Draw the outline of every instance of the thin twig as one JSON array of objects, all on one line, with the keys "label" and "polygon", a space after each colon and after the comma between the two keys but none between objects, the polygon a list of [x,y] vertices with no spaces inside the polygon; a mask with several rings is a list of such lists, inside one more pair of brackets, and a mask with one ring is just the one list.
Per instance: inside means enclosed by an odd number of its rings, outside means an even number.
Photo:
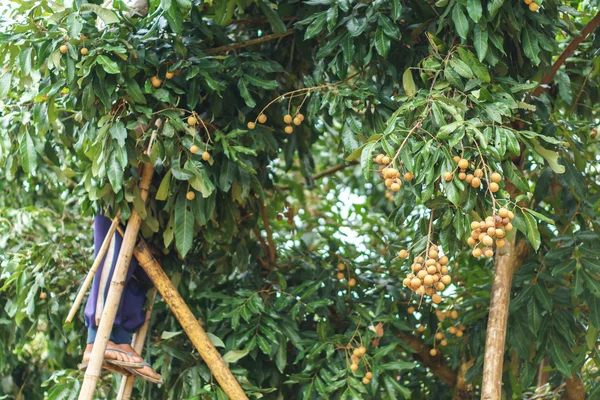
[{"label": "thin twig", "polygon": [[283,33],[267,35],[263,37],[246,41],[218,47],[204,50],[204,54],[215,54],[228,51],[250,46],[268,41],[273,40],[284,37],[290,35],[294,32],[294,29],[290,29]]}]

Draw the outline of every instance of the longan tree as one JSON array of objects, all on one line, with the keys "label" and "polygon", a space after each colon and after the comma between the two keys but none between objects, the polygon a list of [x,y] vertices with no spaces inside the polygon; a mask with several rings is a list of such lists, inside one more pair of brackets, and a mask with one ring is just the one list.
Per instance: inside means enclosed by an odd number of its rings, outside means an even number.
[{"label": "longan tree", "polygon": [[[0,177],[1,303],[6,314],[0,325],[0,394],[27,399],[73,398],[81,386],[82,373],[75,369],[86,339],[82,322],[61,324],[91,263],[89,221],[98,212],[127,221],[134,208],[143,220],[141,232],[249,398],[276,399],[473,399],[528,398],[534,393],[577,400],[600,395],[597,342],[600,325],[599,178],[597,128],[600,122],[599,4],[590,0],[496,0],[382,1],[151,0],[141,8],[126,2],[15,0],[6,5],[0,20]],[[146,354],[166,382],[158,388],[136,382],[136,399],[222,399],[226,396],[161,299],[156,302]],[[138,185],[142,163],[155,168],[148,201],[143,202]],[[98,389],[98,398],[115,398],[116,376],[106,375]]]}]

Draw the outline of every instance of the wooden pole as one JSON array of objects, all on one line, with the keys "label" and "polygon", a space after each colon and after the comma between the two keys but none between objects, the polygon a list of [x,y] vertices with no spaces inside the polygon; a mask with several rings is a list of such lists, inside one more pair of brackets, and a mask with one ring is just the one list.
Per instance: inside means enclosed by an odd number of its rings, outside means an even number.
[{"label": "wooden pole", "polygon": [[104,239],[97,255],[92,266],[85,279],[79,291],[68,315],[64,323],[70,323],[73,319],[77,312],[90,285],[108,248],[114,234],[120,221],[120,209],[114,218],[113,217],[112,223]]},{"label": "wooden pole", "polygon": [[498,251],[495,259],[494,278],[491,292],[490,307],[486,337],[482,383],[481,400],[501,400],[502,378],[508,313],[513,273],[520,265],[522,257],[526,254],[527,244],[522,240],[515,246],[515,236],[511,240],[507,240],[506,246]]},{"label": "wooden pole", "polygon": [[211,342],[207,335],[170,280],[154,257],[145,241],[140,240],[134,250],[134,254],[139,263],[153,283],[180,323],[184,330],[222,388],[231,400],[247,400],[247,397],[219,353]]},{"label": "wooden pole", "polygon": [[[139,355],[142,355],[145,340],[149,329],[149,325],[157,290],[152,288],[149,298],[149,306],[146,312],[146,316],[144,324],[142,326],[135,334],[132,341],[132,346]],[[121,379],[120,387],[117,400],[130,400],[134,384],[135,377],[133,374]]]},{"label": "wooden pole", "polygon": [[[105,305],[89,362],[78,399],[81,400],[92,400],[101,371],[104,355],[121,299],[125,284],[127,273],[129,269],[133,251],[142,220],[134,207],[128,222],[117,262],[114,271]],[[140,185],[141,198],[145,203],[153,174],[153,166],[149,163],[145,163],[143,169]]]}]

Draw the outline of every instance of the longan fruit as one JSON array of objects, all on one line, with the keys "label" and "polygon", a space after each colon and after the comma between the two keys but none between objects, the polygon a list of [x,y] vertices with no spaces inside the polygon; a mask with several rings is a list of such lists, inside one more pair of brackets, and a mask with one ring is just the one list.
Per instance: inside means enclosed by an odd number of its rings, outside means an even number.
[{"label": "longan fruit", "polygon": [[267,116],[265,114],[261,113],[261,115],[260,113],[257,119],[259,123],[264,124],[267,120]]},{"label": "longan fruit", "polygon": [[493,182],[498,183],[502,180],[502,176],[497,172],[493,172],[490,177],[492,181]]},{"label": "longan fruit", "polygon": [[290,134],[293,132],[293,127],[290,125],[289,125],[284,128],[285,133]]},{"label": "longan fruit", "polygon": [[408,278],[404,278],[403,283],[404,286],[409,287],[410,287],[411,283],[411,279],[407,277]]},{"label": "longan fruit", "polygon": [[383,154],[379,154],[375,157],[374,162],[378,164],[382,164],[382,160],[384,156]]},{"label": "longan fruit", "polygon": [[362,379],[362,383],[366,385],[368,385],[370,383],[370,379],[367,379],[366,377]]},{"label": "longan fruit", "polygon": [[442,346],[446,346],[448,342],[446,341],[448,340],[444,339],[440,341],[440,345]]},{"label": "longan fruit", "polygon": [[366,372],[365,377],[365,378],[370,379],[372,379],[373,375],[372,372],[368,371],[370,372]]},{"label": "longan fruit", "polygon": [[84,56],[88,54],[89,50],[85,47],[83,47],[83,49],[82,47],[80,51],[81,55],[83,55]]},{"label": "longan fruit", "polygon": [[509,220],[513,220],[515,216],[513,212],[509,210],[508,215]]},{"label": "longan fruit", "polygon": [[417,273],[422,269],[422,265],[417,263],[414,264],[413,263],[411,267],[413,272]]},{"label": "longan fruit", "polygon": [[401,251],[400,249],[399,256],[400,258],[404,259],[408,258],[409,254],[407,250],[403,249]]},{"label": "longan fruit", "polygon": [[366,348],[363,346],[361,346],[357,348],[358,353],[357,354],[361,356],[366,354]]},{"label": "longan fruit", "polygon": [[496,229],[493,227],[489,227],[486,232],[487,232],[488,236],[494,236],[496,233]]},{"label": "longan fruit", "polygon": [[438,353],[436,349],[431,349],[430,352],[429,352],[432,357],[435,357]]},{"label": "longan fruit", "polygon": [[256,125],[255,122],[251,121],[247,123],[247,128],[251,130],[255,128]]},{"label": "longan fruit", "polygon": [[469,173],[466,177],[465,181],[469,184],[471,184],[474,178],[474,175],[470,174]]},{"label": "longan fruit", "polygon": [[[390,157],[386,155],[385,154],[382,158],[382,163],[386,165],[390,163],[391,161]],[[389,169],[392,170],[394,169]]]},{"label": "longan fruit", "polygon": [[417,274],[417,278],[421,280],[424,279],[425,276],[428,276],[428,271],[426,270],[420,270]]},{"label": "longan fruit", "polygon": [[503,207],[498,210],[498,215],[503,218],[508,217],[508,214],[509,210]]},{"label": "longan fruit", "polygon": [[414,262],[419,263],[421,263],[422,264],[424,260],[423,257],[419,256],[417,257],[415,257]]},{"label": "longan fruit", "polygon": [[40,300],[41,298],[42,300],[47,298],[47,293],[45,292],[41,292],[39,296]]},{"label": "longan fruit", "polygon": [[438,331],[435,335],[435,339],[439,340],[443,339],[444,335],[443,337],[443,333],[439,332]]},{"label": "longan fruit", "polygon": [[391,178],[388,178],[384,180],[384,183],[387,188],[391,188],[391,186],[394,182],[395,181]]},{"label": "longan fruit", "polygon": [[447,182],[451,181],[453,178],[453,173],[449,172],[445,172],[443,175],[443,179]]},{"label": "longan fruit", "polygon": [[433,277],[430,275],[428,275],[423,278],[423,280],[424,284],[428,286],[432,285],[434,283],[433,281]]},{"label": "longan fruit", "polygon": [[202,155],[202,159],[205,161],[207,161],[211,158],[210,154],[206,151],[204,151]]},{"label": "longan fruit", "polygon": [[436,293],[431,296],[431,298],[433,303],[438,304],[442,302],[442,299],[440,295]]},{"label": "longan fruit", "polygon": [[437,282],[435,285],[436,290],[441,291],[443,291],[445,288],[445,284],[441,282]]},{"label": "longan fruit", "polygon": [[423,286],[419,287],[419,288],[415,290],[415,293],[420,296],[424,296],[426,293],[425,286]]},{"label": "longan fruit", "polygon": [[422,325],[420,325],[417,329],[418,332],[423,332],[425,329],[426,328]]},{"label": "longan fruit", "polygon": [[453,326],[452,326],[448,328],[448,332],[453,335],[456,334],[457,331],[455,327]]},{"label": "longan fruit", "polygon": [[413,314],[415,310],[416,309],[412,306],[408,307],[407,311],[409,314]]},{"label": "longan fruit", "polygon": [[195,193],[192,191],[188,191],[190,192],[187,192],[186,196],[187,200],[191,201],[194,200],[195,196]]},{"label": "longan fruit", "polygon": [[539,5],[532,1],[529,5],[529,7],[528,5],[530,11],[533,12],[537,11],[539,9]]},{"label": "longan fruit", "polygon": [[452,319],[458,319],[458,315],[459,316],[457,311],[456,310],[452,310],[454,311],[451,311],[450,315]]},{"label": "longan fruit", "polygon": [[464,172],[460,172],[458,175],[459,180],[461,180],[461,181],[466,179],[466,174]]},{"label": "longan fruit", "polygon": [[451,283],[451,277],[448,275],[444,275],[443,277],[442,275],[441,281],[443,284],[448,285]]},{"label": "longan fruit", "polygon": [[195,126],[198,122],[196,117],[192,116],[190,116],[189,118],[188,116],[187,122],[189,126]]},{"label": "longan fruit", "polygon": [[473,221],[471,224],[471,229],[474,230],[479,229],[480,227],[480,222],[476,221]]},{"label": "longan fruit", "polygon": [[284,123],[289,124],[291,124],[293,120],[291,115],[287,114],[286,114],[283,119]]},{"label": "longan fruit", "polygon": [[449,261],[449,260],[447,256],[443,256],[439,258],[438,262],[442,265],[446,265]]},{"label": "longan fruit", "polygon": [[437,267],[432,265],[432,266],[427,267],[427,273],[430,275],[435,275],[433,274],[437,273]]},{"label": "longan fruit", "polygon": [[486,235],[483,238],[482,243],[486,246],[491,246],[493,244],[493,240],[490,236]]},{"label": "longan fruit", "polygon": [[528,5],[534,0],[524,0],[525,4]]},{"label": "longan fruit", "polygon": [[513,228],[512,222],[511,224],[510,222],[508,223],[504,226],[504,230],[507,232],[511,231]]},{"label": "longan fruit", "polygon": [[296,117],[294,118],[293,119],[293,124],[298,126],[299,125],[303,122],[302,121],[300,118]]},{"label": "longan fruit", "polygon": [[498,227],[495,231],[496,236],[499,238],[503,238],[505,235],[505,231],[503,229],[499,228]]},{"label": "longan fruit", "polygon": [[390,189],[395,192],[398,192],[400,190],[401,186],[402,185],[398,182],[397,182],[390,184]]},{"label": "longan fruit", "polygon": [[475,245],[476,241],[476,240],[471,237],[470,236],[467,240],[468,245],[472,247],[473,246]]},{"label": "longan fruit", "polygon": [[476,188],[480,187],[481,183],[481,182],[480,178],[474,177],[471,182],[472,187]]},{"label": "longan fruit", "polygon": [[472,255],[477,258],[479,258],[482,254],[482,253],[481,249],[477,248],[474,248],[472,252]]},{"label": "longan fruit", "polygon": [[190,152],[194,154],[197,154],[199,151],[199,147],[196,145],[192,145],[190,148]]},{"label": "longan fruit", "polygon": [[489,188],[492,193],[495,193],[499,191],[499,187],[498,183],[492,182],[489,184]]},{"label": "longan fruit", "polygon": [[428,258],[426,261],[425,265],[428,266],[434,265],[436,264],[436,260],[432,259],[433,258]]},{"label": "longan fruit", "polygon": [[351,287],[352,287],[356,286],[356,282],[357,283],[355,278],[351,278],[348,282],[348,286]]},{"label": "longan fruit", "polygon": [[430,249],[429,254],[429,256],[433,259],[437,258],[438,256],[438,251],[434,249]]},{"label": "longan fruit", "polygon": [[303,114],[299,113],[297,113],[296,116],[298,119],[299,117],[301,121],[304,121],[305,118]]},{"label": "longan fruit", "polygon": [[458,156],[454,156],[453,159],[454,162],[457,163],[462,159]]},{"label": "longan fruit", "polygon": [[162,80],[157,77],[158,76],[154,76],[150,78],[151,85],[155,88],[159,88],[162,84]]},{"label": "longan fruit", "polygon": [[165,78],[168,80],[172,79],[174,77],[175,73],[170,71],[167,71],[165,75]]},{"label": "longan fruit", "polygon": [[494,254],[493,250],[489,248],[485,250],[484,255],[489,258],[492,258]]},{"label": "longan fruit", "polygon": [[413,173],[409,171],[404,174],[404,179],[407,181],[412,181],[410,180],[414,179],[414,175]]},{"label": "longan fruit", "polygon": [[477,170],[476,168],[473,174],[474,176],[478,178],[482,178],[484,173],[483,174],[483,170],[478,168]]},{"label": "longan fruit", "polygon": [[504,247],[506,243],[504,239],[500,239],[496,240],[496,245],[499,249],[500,248]]},{"label": "longan fruit", "polygon": [[354,372],[358,370],[359,366],[356,364],[351,364],[350,368],[352,372]]},{"label": "longan fruit", "polygon": [[68,52],[68,46],[63,44],[59,48],[60,53],[65,54]]},{"label": "longan fruit", "polygon": [[342,263],[338,263],[337,266],[337,270],[340,271],[340,272],[345,270],[345,265]]},{"label": "longan fruit", "polygon": [[448,272],[448,267],[446,266],[442,266],[440,269],[440,271],[442,275],[446,275]]},{"label": "longan fruit", "polygon": [[339,271],[336,275],[337,279],[339,280],[343,280],[345,276],[344,273],[340,272]]},{"label": "longan fruit", "polygon": [[462,169],[467,169],[469,165],[469,164],[468,160],[464,159],[460,159],[458,163],[458,167]]},{"label": "longan fruit", "polygon": [[459,331],[456,332],[456,337],[460,338],[461,337],[463,336],[463,332],[459,330]]}]

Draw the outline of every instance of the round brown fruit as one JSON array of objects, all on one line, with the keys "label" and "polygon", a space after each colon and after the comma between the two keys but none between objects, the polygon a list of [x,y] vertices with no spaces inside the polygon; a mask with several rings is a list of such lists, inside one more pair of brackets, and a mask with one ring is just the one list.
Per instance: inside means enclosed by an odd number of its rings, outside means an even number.
[{"label": "round brown fruit", "polygon": [[414,177],[413,173],[411,172],[406,172],[404,175],[404,179],[407,181],[411,181]]},{"label": "round brown fruit", "polygon": [[165,78],[168,80],[172,79],[174,77],[175,73],[170,71],[167,71],[165,75]]},{"label": "round brown fruit", "polygon": [[348,282],[348,284],[351,288],[352,287],[356,286],[356,282],[357,283],[355,278],[351,278]]},{"label": "round brown fruit", "polygon": [[370,379],[369,379],[365,377],[365,378],[362,379],[362,383],[366,385],[368,385],[370,383]]},{"label": "round brown fruit", "polygon": [[189,191],[188,193],[187,191],[186,198],[190,201],[194,200],[195,196],[195,193],[193,191]]},{"label": "round brown fruit", "polygon": [[[382,164],[386,165],[390,163],[391,161],[390,157],[386,155],[385,154],[382,158]],[[390,169],[390,171],[394,173],[395,176],[395,169]]]},{"label": "round brown fruit", "polygon": [[454,311],[451,311],[450,315],[452,319],[457,319],[458,317],[459,316],[457,311],[456,310],[452,310]]},{"label": "round brown fruit", "polygon": [[267,121],[267,117],[266,115],[261,113],[258,117],[258,122],[262,124],[263,124]]},{"label": "round brown fruit", "polygon": [[159,88],[162,84],[162,80],[157,77],[158,76],[154,76],[150,78],[151,85],[155,88]]},{"label": "round brown fruit", "polygon": [[496,240],[496,245],[498,248],[502,248],[504,247],[506,243],[504,239],[500,239]]},{"label": "round brown fruit", "polygon": [[474,177],[471,183],[472,187],[476,188],[480,187],[481,183],[481,182],[480,178]]},{"label": "round brown fruit", "polygon": [[464,159],[460,159],[458,163],[459,168],[463,169],[467,169],[469,165],[469,164],[468,160]]},{"label": "round brown fruit", "polygon": [[188,125],[191,126],[195,126],[198,122],[197,118],[193,116],[190,116],[187,120]]},{"label": "round brown fruit", "polygon": [[84,56],[88,54],[89,50],[85,47],[83,47],[83,49],[82,47],[80,51],[81,55],[83,55]]},{"label": "round brown fruit", "polygon": [[42,299],[46,299],[47,297],[47,293],[43,292],[41,292],[39,296],[41,300]]},{"label": "round brown fruit", "polygon": [[284,128],[285,133],[290,134],[293,132],[293,127],[290,125],[289,125]]},{"label": "round brown fruit", "polygon": [[443,337],[443,333],[439,332],[435,334],[435,338],[438,340],[439,340],[443,339],[444,335]]},{"label": "round brown fruit", "polygon": [[351,367],[350,368],[352,372],[354,372],[358,370],[359,366],[356,364],[351,364]]},{"label": "round brown fruit", "polygon": [[417,329],[418,332],[423,332],[425,329],[426,328],[422,325],[420,325]]},{"label": "round brown fruit", "polygon": [[400,249],[399,256],[400,258],[404,259],[408,258],[409,254],[407,250],[403,249],[401,251]]},{"label": "round brown fruit", "polygon": [[502,176],[497,172],[493,172],[490,177],[492,181],[493,182],[498,183],[502,180]]},{"label": "round brown fruit", "polygon": [[509,232],[510,231],[514,228],[513,227],[512,223],[508,222],[510,223],[507,223],[504,227],[505,231]]},{"label": "round brown fruit", "polygon": [[299,113],[298,114],[297,112],[296,117],[300,118],[301,121],[304,121],[305,118],[303,114]]},{"label": "round brown fruit", "polygon": [[492,193],[494,193],[498,192],[499,188],[499,187],[498,183],[494,182],[493,182],[489,184],[489,188]]},{"label": "round brown fruit", "polygon": [[485,250],[485,256],[489,258],[492,258],[494,254],[493,250],[488,248],[488,249]]},{"label": "round brown fruit", "polygon": [[404,286],[410,287],[411,283],[411,279],[407,277],[408,278],[404,278],[403,283]]},{"label": "round brown fruit", "polygon": [[444,275],[443,277],[442,275],[441,281],[443,284],[448,285],[451,283],[451,277],[448,275]]},{"label": "round brown fruit", "polygon": [[464,172],[460,172],[458,175],[459,180],[461,180],[461,181],[466,179],[466,174]]},{"label": "round brown fruit", "polygon": [[482,243],[486,246],[491,246],[493,244],[493,240],[490,236],[486,235],[483,238]]},{"label": "round brown fruit", "polygon": [[525,4],[529,5],[533,0],[524,0]]},{"label": "round brown fruit", "polygon": [[438,304],[442,302],[442,299],[440,295],[436,293],[431,296],[433,303]]},{"label": "round brown fruit", "polygon": [[396,182],[391,184],[390,189],[395,192],[398,192],[400,190],[401,186],[402,185],[398,182]]},{"label": "round brown fruit", "polygon": [[192,145],[190,148],[190,152],[194,154],[197,154],[199,151],[199,147],[196,145]]},{"label": "round brown fruit", "polygon": [[339,280],[343,280],[345,276],[342,272],[338,272],[336,275],[337,279]]},{"label": "round brown fruit", "polygon": [[432,357],[435,357],[438,353],[436,349],[431,349],[430,352],[429,352]]},{"label": "round brown fruit", "polygon": [[294,118],[293,119],[293,124],[297,126],[301,124],[302,122],[302,120],[300,118],[296,117]]},{"label": "round brown fruit", "polygon": [[473,174],[474,174],[475,177],[479,178],[483,177],[483,171],[479,168],[475,170]]},{"label": "round brown fruit", "polygon": [[443,175],[443,179],[447,182],[451,181],[453,178],[453,173],[449,172],[445,172]]},{"label": "round brown fruit", "polygon": [[439,258],[438,262],[442,265],[448,265],[446,264],[450,261],[449,260],[447,256],[443,256]]},{"label": "round brown fruit", "polygon": [[482,253],[481,249],[477,248],[474,248],[472,252],[472,255],[477,258],[479,258],[482,254]]},{"label": "round brown fruit", "polygon": [[463,332],[459,330],[459,331],[456,332],[456,337],[460,338],[461,337],[463,336]]},{"label": "round brown fruit", "polygon": [[505,208],[500,208],[498,212],[498,215],[503,218],[508,217],[508,214],[509,210]]},{"label": "round brown fruit", "polygon": [[208,161],[211,157],[210,154],[206,151],[202,153],[202,158],[204,161]]},{"label": "round brown fruit", "polygon": [[413,314],[415,310],[415,308],[411,306],[409,307],[408,307],[407,311],[409,314]]},{"label": "round brown fruit", "polygon": [[373,376],[372,372],[366,372],[365,377],[365,378],[370,379],[372,379]]},{"label": "round brown fruit", "polygon": [[291,115],[287,114],[288,115],[285,115],[283,119],[284,123],[289,124],[291,124],[293,119],[292,119]]},{"label": "round brown fruit", "polygon": [[533,12],[537,11],[539,9],[539,5],[532,1],[529,5],[529,10]]},{"label": "round brown fruit", "polygon": [[466,177],[465,181],[469,184],[471,184],[474,178],[474,175],[470,174],[469,173]]},{"label": "round brown fruit", "polygon": [[462,159],[458,156],[454,156],[453,159],[454,162],[457,163]]},{"label": "round brown fruit", "polygon": [[59,48],[60,53],[65,54],[68,52],[68,46],[66,45],[61,45]]},{"label": "round brown fruit", "polygon": [[256,125],[255,122],[254,122],[251,121],[247,123],[247,128],[251,130],[254,129]]},{"label": "round brown fruit", "polygon": [[440,345],[442,346],[446,346],[447,345],[447,341],[448,340],[444,339],[440,341]]}]

